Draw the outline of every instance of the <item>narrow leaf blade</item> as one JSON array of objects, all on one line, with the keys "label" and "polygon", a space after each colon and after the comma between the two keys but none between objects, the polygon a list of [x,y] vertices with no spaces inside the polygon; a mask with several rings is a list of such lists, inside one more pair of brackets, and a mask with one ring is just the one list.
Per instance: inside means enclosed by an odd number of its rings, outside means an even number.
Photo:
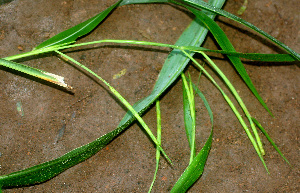
[{"label": "narrow leaf blade", "polygon": [[[218,25],[218,24],[205,14],[197,10],[192,8],[187,8],[189,9],[197,16],[210,31],[213,35],[218,43],[222,49],[226,51],[235,52],[235,50],[233,46],[223,31]],[[228,57],[247,85],[252,92],[266,110],[273,116],[271,112],[263,100],[258,93],[252,82],[243,65],[239,57],[228,55]]]},{"label": "narrow leaf blade", "polygon": [[211,147],[212,141],[212,136],[213,132],[211,130],[211,133],[207,141],[204,146],[192,162],[186,169],[174,186],[171,191],[171,193],[175,193],[186,192],[187,189],[191,187],[198,178],[202,175],[207,158]]},{"label": "narrow leaf blade", "polygon": [[40,49],[57,45],[73,42],[78,38],[90,32],[102,21],[106,18],[106,16],[122,1],[119,1],[105,10],[93,17],[73,27],[58,34],[38,45],[34,50]]},{"label": "narrow leaf blade", "polygon": [[59,76],[51,73],[47,72],[31,67],[18,63],[2,59],[0,59],[0,65],[11,69],[16,70],[29,75],[42,79],[47,81],[58,85],[67,88],[73,88],[69,86],[64,82],[64,77]]},{"label": "narrow leaf blade", "polygon": [[[61,173],[67,169],[87,159],[95,154],[104,147],[124,130],[128,125],[127,123],[111,132],[106,134],[101,137],[90,143],[75,149],[58,158],[26,169],[8,174],[0,176],[0,188],[6,188],[31,185],[43,182],[48,180],[52,178]],[[127,122],[134,121],[132,119]]]},{"label": "narrow leaf blade", "polygon": [[256,119],[252,117],[253,122],[254,122],[266,137],[271,144],[280,155],[290,166],[291,164],[289,162],[281,152],[275,143],[272,139],[268,134],[264,128],[262,126]]},{"label": "narrow leaf blade", "polygon": [[[191,6],[192,6],[209,11],[209,12],[224,16],[237,22],[242,24],[259,33],[267,38],[284,49],[289,53],[296,59],[299,61],[300,59],[300,54],[297,53],[293,50],[267,33],[250,23],[234,15],[219,8],[209,4],[201,0],[182,0],[186,3]],[[170,0],[172,1],[174,0]]]},{"label": "narrow leaf blade", "polygon": [[202,174],[203,173],[205,164],[208,157],[209,152],[211,148],[213,132],[213,115],[210,107],[205,97],[204,96],[197,87],[193,84],[193,88],[203,101],[211,119],[211,125],[212,123],[211,131],[210,135],[205,144],[201,150],[184,172],[178,180],[174,186],[171,191],[171,193],[177,193],[186,192],[195,182]]}]

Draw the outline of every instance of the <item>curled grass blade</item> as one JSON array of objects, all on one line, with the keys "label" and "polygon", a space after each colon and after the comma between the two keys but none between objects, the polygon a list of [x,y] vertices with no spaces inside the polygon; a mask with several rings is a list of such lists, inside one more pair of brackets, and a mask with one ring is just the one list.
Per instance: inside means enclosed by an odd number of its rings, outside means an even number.
[{"label": "curled grass blade", "polygon": [[116,3],[100,13],[93,17],[69,29],[64,31],[45,41],[37,46],[37,47],[33,49],[36,50],[61,44],[73,42],[80,37],[87,34],[93,30],[100,22],[104,20],[109,13],[117,6],[119,5],[119,3],[123,0],[121,0]]}]

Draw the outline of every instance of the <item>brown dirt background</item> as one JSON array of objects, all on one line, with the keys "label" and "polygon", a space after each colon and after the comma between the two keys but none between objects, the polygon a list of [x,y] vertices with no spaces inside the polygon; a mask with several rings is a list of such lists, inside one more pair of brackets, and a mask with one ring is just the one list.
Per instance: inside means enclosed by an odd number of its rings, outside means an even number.
[{"label": "brown dirt background", "polygon": [[[218,55],[215,60],[236,87],[253,116],[259,120],[294,167],[289,167],[271,146],[267,140],[263,137],[266,153],[265,159],[271,174],[267,174],[238,121],[220,94],[205,77],[201,79],[200,88],[206,96],[214,113],[214,140],[204,173],[189,192],[299,192],[299,66],[288,63],[269,63],[247,62],[245,66],[255,86],[275,116],[271,118],[250,92],[229,62]],[[37,59],[32,58],[19,61],[25,64],[66,77],[68,83],[74,87],[74,96],[41,82],[26,78],[6,70],[0,70],[0,153],[0,175],[8,174],[58,157],[75,148],[92,141],[115,128],[126,112],[108,91],[77,69],[54,56],[45,56]],[[105,148],[91,158],[44,183],[34,186],[4,190],[4,192],[146,192],[150,186],[155,168],[155,148],[141,128],[135,124]],[[10,3],[0,6],[0,58],[28,51],[50,37],[89,18],[113,4],[115,0],[64,1],[52,0],[25,1],[16,0]],[[132,104],[150,93],[168,52],[164,49],[130,49],[118,46],[101,46],[100,48],[70,53],[70,55],[96,72],[109,82]],[[174,44],[192,19],[185,11],[169,5],[152,4],[150,5],[131,5],[118,8],[90,35],[80,40],[80,42],[102,39],[130,39],[151,41]],[[172,187],[186,167],[189,159],[189,150],[184,129],[182,103],[182,85],[180,79],[161,99],[163,147],[174,163],[173,169],[162,159],[153,192],[168,192]],[[299,2],[295,0],[250,0],[246,12],[240,17],[258,26],[299,53]],[[239,52],[284,53],[255,33],[223,17],[219,17],[218,22]],[[197,98],[197,146],[199,151],[209,134],[210,125],[207,114],[202,103]],[[223,9],[235,14],[242,4],[244,0],[229,0]],[[143,118],[154,131],[156,126],[155,109],[152,108]],[[197,80],[199,72],[191,64],[187,70],[191,73],[193,80]],[[22,102],[25,115],[21,118],[15,106],[18,101]],[[127,73],[119,79],[113,79],[113,75],[126,67]],[[205,47],[213,49],[217,47],[210,36],[205,43]],[[56,143],[57,135],[65,122],[66,128],[63,137]]]}]

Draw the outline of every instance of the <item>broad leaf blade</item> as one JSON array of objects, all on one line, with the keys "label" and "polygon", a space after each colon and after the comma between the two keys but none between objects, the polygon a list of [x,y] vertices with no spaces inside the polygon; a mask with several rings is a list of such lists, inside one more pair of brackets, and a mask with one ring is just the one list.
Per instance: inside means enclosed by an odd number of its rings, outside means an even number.
[{"label": "broad leaf blade", "polygon": [[73,42],[78,38],[92,31],[100,22],[104,20],[109,13],[121,2],[119,1],[105,10],[93,17],[75,26],[56,35],[37,46],[34,50],[40,49],[53,46],[71,42]]},{"label": "broad leaf blade", "polygon": [[212,131],[207,141],[204,146],[199,153],[194,159],[192,162],[186,169],[174,186],[171,191],[171,193],[179,193],[186,192],[186,190],[192,186],[198,178],[202,175],[207,158],[211,147],[212,141],[212,136],[213,132]]}]

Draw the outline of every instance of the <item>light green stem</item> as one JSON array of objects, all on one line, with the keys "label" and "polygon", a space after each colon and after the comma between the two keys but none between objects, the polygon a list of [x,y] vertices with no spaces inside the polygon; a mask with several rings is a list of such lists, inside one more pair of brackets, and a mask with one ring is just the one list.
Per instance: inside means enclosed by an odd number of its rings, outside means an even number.
[{"label": "light green stem", "polygon": [[236,90],[231,83],[224,74],[218,67],[204,52],[200,52],[205,58],[213,67],[223,80],[227,85],[237,100],[244,112],[248,119],[255,137],[260,150],[262,155],[265,155],[265,151],[264,151],[262,143],[257,131],[256,127],[252,120],[252,118],[247,108],[239,95]]},{"label": "light green stem", "polygon": [[[268,169],[266,165],[261,152],[256,142],[247,126],[242,117],[233,104],[230,99],[224,92],[210,75],[195,59],[189,55],[186,51],[182,50],[182,52],[190,58],[203,72],[210,81],[216,86],[223,96],[226,101],[229,105],[235,114],[239,121],[243,127],[247,135],[255,149],[266,170],[269,173]],[[209,62],[211,61],[210,59]]]},{"label": "light green stem", "polygon": [[172,164],[171,160],[169,158],[161,147],[157,140],[150,129],[144,121],[140,116],[128,102],[106,81],[101,77],[88,68],[72,58],[61,52],[57,50],[56,51],[54,51],[71,61],[88,72],[94,76],[98,79],[102,81],[105,85],[107,85],[111,91],[128,109],[136,118],[138,121],[142,126],[153,141],[157,146],[168,161]]}]

